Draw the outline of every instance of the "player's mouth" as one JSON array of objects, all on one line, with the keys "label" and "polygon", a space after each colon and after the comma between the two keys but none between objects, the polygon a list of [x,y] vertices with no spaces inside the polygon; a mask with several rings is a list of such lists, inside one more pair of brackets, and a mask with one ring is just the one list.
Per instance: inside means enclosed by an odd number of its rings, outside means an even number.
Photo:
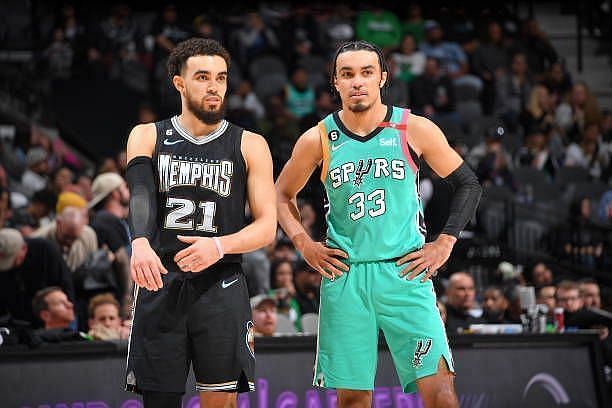
[{"label": "player's mouth", "polygon": [[206,97],[204,101],[207,103],[219,103],[221,102],[221,98],[214,96],[210,96],[212,97]]},{"label": "player's mouth", "polygon": [[367,92],[361,91],[357,92],[354,92],[349,94],[349,97],[352,98],[360,98],[366,96],[367,96]]}]

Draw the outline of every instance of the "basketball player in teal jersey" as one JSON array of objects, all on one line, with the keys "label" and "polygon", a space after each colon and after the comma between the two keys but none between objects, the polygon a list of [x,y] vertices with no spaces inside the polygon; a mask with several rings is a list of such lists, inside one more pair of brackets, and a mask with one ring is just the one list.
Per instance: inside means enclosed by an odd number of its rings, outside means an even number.
[{"label": "basketball player in teal jersey", "polygon": [[[383,331],[405,393],[419,391],[426,408],[459,407],[453,386],[454,368],[444,328],[436,304],[436,297],[430,277],[446,262],[460,233],[474,213],[481,195],[481,188],[471,170],[448,144],[441,130],[428,119],[411,114],[407,109],[382,105],[381,92],[387,82],[388,74],[381,51],[369,43],[357,41],[347,43],[337,50],[331,81],[342,102],[342,110],[330,115],[301,136],[277,181],[279,222],[309,264],[322,274],[319,330],[314,385],[337,389],[339,407],[371,407],[377,359],[378,329]],[[435,241],[425,244],[425,227],[418,187],[418,163],[422,159],[441,177],[447,180],[454,191],[447,224]],[[319,165],[328,200],[326,243],[313,242],[301,225],[295,197]]]}]

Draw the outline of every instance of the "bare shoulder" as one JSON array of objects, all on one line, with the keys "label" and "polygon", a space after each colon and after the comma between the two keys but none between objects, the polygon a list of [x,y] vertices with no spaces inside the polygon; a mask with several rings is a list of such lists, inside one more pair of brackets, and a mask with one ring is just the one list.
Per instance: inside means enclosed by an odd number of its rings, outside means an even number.
[{"label": "bare shoulder", "polygon": [[261,135],[250,131],[244,130],[242,137],[242,145],[244,148],[246,144],[249,147],[253,147],[257,148],[268,147],[268,144],[265,138]]},{"label": "bare shoulder", "polygon": [[127,156],[128,161],[137,156],[146,156],[151,157],[155,148],[156,136],[156,127],[154,123],[149,123],[145,124],[140,124],[135,126],[130,133],[127,144]]},{"label": "bare shoulder", "polygon": [[320,131],[318,126],[312,127],[302,134],[296,143],[292,156],[298,155],[310,158],[315,158],[318,163],[322,157],[322,144]]},{"label": "bare shoulder", "polygon": [[438,142],[442,142],[446,140],[444,135],[440,128],[432,121],[428,118],[411,113],[407,122],[407,128],[408,138],[412,148],[420,155],[430,147]]}]

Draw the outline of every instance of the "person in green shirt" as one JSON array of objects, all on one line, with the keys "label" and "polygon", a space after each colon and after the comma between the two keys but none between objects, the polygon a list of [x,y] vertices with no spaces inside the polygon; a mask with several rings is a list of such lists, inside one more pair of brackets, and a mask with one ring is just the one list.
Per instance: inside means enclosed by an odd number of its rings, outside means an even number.
[{"label": "person in green shirt", "polygon": [[356,38],[369,42],[383,48],[397,47],[400,43],[402,32],[402,28],[398,17],[393,13],[379,8],[368,11],[363,11],[359,13],[356,23]]}]

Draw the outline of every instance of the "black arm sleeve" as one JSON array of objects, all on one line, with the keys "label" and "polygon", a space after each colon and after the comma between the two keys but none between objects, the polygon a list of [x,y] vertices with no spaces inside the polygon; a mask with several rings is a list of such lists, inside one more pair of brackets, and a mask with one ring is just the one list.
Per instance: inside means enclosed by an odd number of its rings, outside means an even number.
[{"label": "black arm sleeve", "polygon": [[141,237],[146,237],[151,244],[155,238],[157,230],[157,208],[156,185],[154,176],[152,159],[145,156],[139,156],[132,159],[128,164],[126,171],[126,177],[128,186],[130,190],[130,200],[128,221],[132,240]]},{"label": "black arm sleeve", "polygon": [[441,233],[454,236],[458,238],[460,233],[474,215],[482,194],[482,189],[474,173],[464,161],[460,166],[444,179],[451,186],[452,196],[450,204],[449,215],[446,224]]}]

